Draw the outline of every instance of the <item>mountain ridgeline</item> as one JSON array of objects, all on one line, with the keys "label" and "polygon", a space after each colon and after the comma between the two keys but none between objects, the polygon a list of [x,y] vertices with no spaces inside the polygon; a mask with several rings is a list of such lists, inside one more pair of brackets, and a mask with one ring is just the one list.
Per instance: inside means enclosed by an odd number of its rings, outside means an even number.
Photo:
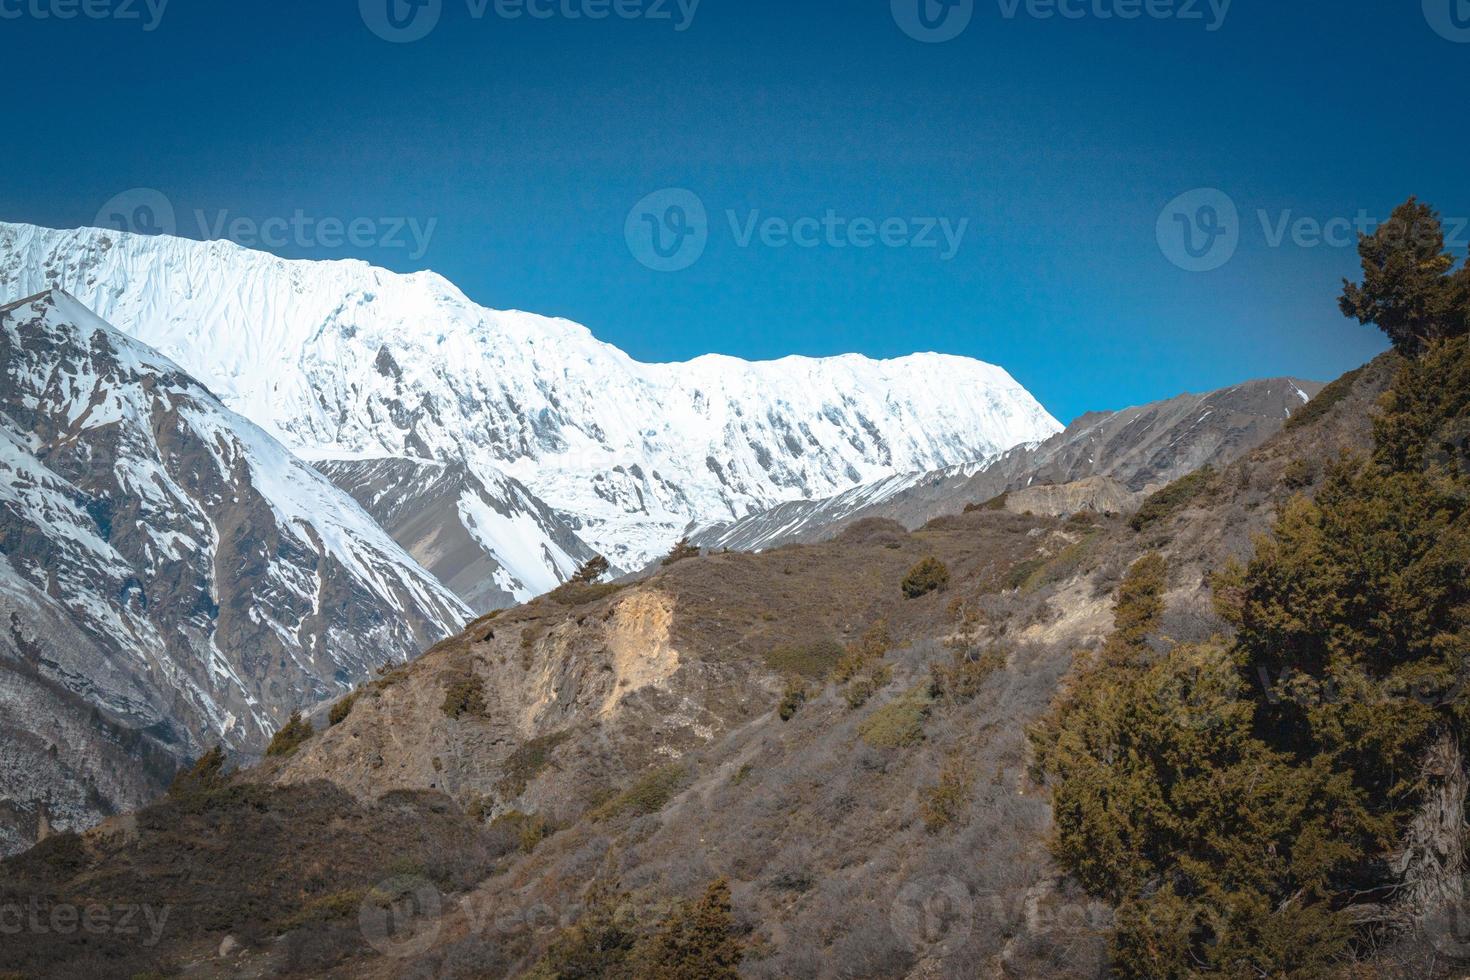
[{"label": "mountain ridgeline", "polygon": [[[785,501],[732,552],[681,545],[636,578],[591,558],[544,595],[481,615],[410,662],[381,669],[310,718],[292,717],[255,765],[206,752],[155,802],[84,832],[55,833],[0,866],[0,908],[135,907],[170,910],[156,937],[23,931],[0,945],[0,969],[31,977],[118,975],[609,978],[1232,977],[1457,977],[1468,967],[1466,682],[1470,658],[1470,275],[1423,232],[1438,216],[1412,200],[1380,234],[1362,241],[1363,280],[1344,289],[1343,312],[1386,329],[1396,348],[1325,387],[1277,379],[1082,420],[999,448],[892,472],[847,473],[848,503]],[[377,444],[324,458],[313,492],[368,522],[443,591],[467,594],[466,568],[496,572],[478,531],[491,520],[467,499],[525,490],[519,510],[545,540],[558,518],[591,548],[615,527],[605,508],[580,525],[546,490],[565,476],[507,484],[423,452],[411,466]],[[54,425],[15,426],[13,458],[28,466],[26,508],[105,571],[108,529],[91,514],[73,447],[111,431],[110,390],[81,367],[36,376],[15,414],[68,395]],[[19,305],[13,345],[53,336],[88,338],[86,363],[109,363],[96,337],[162,376],[148,431],[161,440],[189,382],[169,361],[113,335],[55,293]],[[83,620],[55,599],[41,559],[20,576],[59,623]],[[639,527],[699,510],[664,505],[627,517]],[[206,494],[211,505],[263,482],[253,478]],[[615,556],[621,569],[650,555],[647,539]],[[49,657],[30,655],[30,677],[51,678]],[[543,561],[582,557],[566,537]],[[421,508],[445,516],[442,529],[415,521]],[[216,454],[184,471],[219,471]],[[282,522],[312,538],[294,510]]]}]

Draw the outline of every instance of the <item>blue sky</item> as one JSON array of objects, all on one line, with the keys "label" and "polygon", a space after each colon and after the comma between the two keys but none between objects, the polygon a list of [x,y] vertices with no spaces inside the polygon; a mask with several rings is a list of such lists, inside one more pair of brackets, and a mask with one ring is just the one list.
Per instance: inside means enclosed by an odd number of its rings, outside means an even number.
[{"label": "blue sky", "polygon": [[[433,30],[412,43],[385,42],[387,0],[213,2],[85,0],[99,16],[55,17],[80,0],[0,0],[9,126],[0,164],[0,217],[63,227],[90,224],[118,193],[151,187],[170,203],[182,235],[280,230],[298,212],[314,222],[271,249],[294,258],[361,257],[400,271],[434,268],[485,305],[571,317],[642,360],[674,360],[714,351],[754,358],[856,351],[879,357],[933,349],[1002,363],[1061,419],[1275,373],[1329,379],[1384,349],[1378,333],[1340,318],[1334,296],[1357,263],[1345,222],[1381,218],[1412,192],[1450,216],[1470,215],[1463,88],[1470,66],[1470,1],[1343,2],[1183,0],[1061,0],[1070,16],[1047,16],[1052,0],[959,0],[964,30],[939,44],[917,40],[916,0],[702,0],[576,0],[443,0]],[[639,236],[675,220],[665,188],[686,189],[704,210],[697,261],[663,272]],[[1177,239],[1223,201],[1238,213],[1236,250],[1220,268],[1194,272]],[[358,223],[357,242],[338,241],[322,218]],[[1297,220],[1330,224],[1334,245]],[[504,17],[529,2],[548,17]]]}]

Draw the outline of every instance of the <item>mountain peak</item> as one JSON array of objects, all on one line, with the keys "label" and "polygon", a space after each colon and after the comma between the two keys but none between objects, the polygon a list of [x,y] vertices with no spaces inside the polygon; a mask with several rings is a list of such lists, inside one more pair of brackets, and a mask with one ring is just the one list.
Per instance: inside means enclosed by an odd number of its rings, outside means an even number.
[{"label": "mountain peak", "polygon": [[1062,427],[1003,368],[932,351],[883,361],[855,355],[752,362],[715,354],[672,365],[640,363],[571,321],[479,307],[437,273],[402,275],[357,262],[288,260],[232,245],[91,229],[56,231],[23,225],[0,225],[0,295],[21,295],[59,283],[131,335],[176,361],[237,411],[306,458],[412,457],[462,463],[487,484],[517,479],[593,549],[621,567],[637,567],[664,553],[689,524],[728,520],[787,501],[821,497],[895,475],[981,461],[1059,432]]}]

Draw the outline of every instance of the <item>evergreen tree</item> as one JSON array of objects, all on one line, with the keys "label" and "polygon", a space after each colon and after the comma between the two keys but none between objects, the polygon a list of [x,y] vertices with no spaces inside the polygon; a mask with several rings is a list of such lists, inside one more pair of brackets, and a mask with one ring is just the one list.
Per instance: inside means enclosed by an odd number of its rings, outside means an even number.
[{"label": "evergreen tree", "polygon": [[1451,274],[1457,260],[1446,251],[1440,216],[1431,208],[1412,198],[1394,210],[1392,217],[1373,233],[1360,238],[1359,249],[1364,279],[1360,285],[1345,280],[1340,306],[1344,315],[1381,328],[1400,352],[1414,357],[1433,342],[1465,334],[1470,327],[1470,272],[1463,268],[1456,274]]},{"label": "evergreen tree", "polygon": [[594,584],[611,570],[607,560],[602,555],[595,555],[581,566],[577,572],[571,577],[570,581],[577,584]]}]

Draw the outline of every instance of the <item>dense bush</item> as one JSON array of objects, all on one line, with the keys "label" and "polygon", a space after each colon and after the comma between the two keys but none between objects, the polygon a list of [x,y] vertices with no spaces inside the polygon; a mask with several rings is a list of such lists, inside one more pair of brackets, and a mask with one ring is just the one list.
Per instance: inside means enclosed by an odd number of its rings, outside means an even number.
[{"label": "dense bush", "polygon": [[513,799],[523,793],[530,782],[534,779],[550,764],[552,752],[571,736],[569,730],[531,739],[516,748],[507,758],[503,766],[503,774],[496,786],[497,790],[507,798]]},{"label": "dense bush", "polygon": [[354,692],[335,703],[329,711],[328,721],[330,726],[336,726],[347,718],[359,696],[359,692]]},{"label": "dense bush", "polygon": [[1350,395],[1357,381],[1365,371],[1366,367],[1361,367],[1345,374],[1325,387],[1313,398],[1302,407],[1292,414],[1285,424],[1287,431],[1306,427],[1325,417],[1332,409]]},{"label": "dense bush", "polygon": [[974,778],[963,756],[955,756],[948,760],[941,771],[938,783],[924,791],[920,811],[926,830],[931,833],[937,833],[961,821],[970,806],[971,794]]},{"label": "dense bush", "polygon": [[900,585],[905,598],[914,599],[934,591],[947,588],[950,580],[949,569],[935,557],[926,557],[911,568]]},{"label": "dense bush", "polygon": [[493,841],[498,836],[503,842],[501,850],[509,850],[515,848],[526,854],[530,854],[552,831],[550,823],[544,816],[513,810],[496,817],[489,826],[489,833]]},{"label": "dense bush", "polygon": [[931,667],[930,694],[936,699],[942,699],[955,703],[964,703],[974,699],[987,679],[996,671],[1004,667],[1007,659],[1004,651],[994,646],[980,651],[966,643],[961,643],[952,650],[952,658],[950,664],[936,664]]},{"label": "dense bush", "polygon": [[626,899],[605,886],[595,886],[577,923],[559,933],[540,962],[528,974],[530,980],[735,980],[743,957],[742,942],[733,916],[730,888],[722,878],[709,884],[700,899],[676,905],[652,930],[640,932],[639,919]]},{"label": "dense bush", "polygon": [[830,677],[846,653],[844,647],[834,639],[824,638],[806,642],[779,647],[767,653],[765,659],[768,666],[774,670],[786,674],[794,674],[814,681],[825,681]]},{"label": "dense bush", "polygon": [[913,746],[924,740],[924,724],[931,710],[931,703],[924,688],[915,688],[896,700],[877,710],[859,725],[859,734],[865,743],[873,748],[890,749]]},{"label": "dense bush", "polygon": [[194,762],[192,766],[182,770],[176,775],[168,790],[169,796],[180,797],[209,792],[224,786],[225,778],[223,772],[225,757],[222,747],[215,746]]},{"label": "dense bush", "polygon": [[1208,492],[1213,482],[1214,472],[1209,465],[1196,472],[1188,475],[1149,496],[1130,520],[1133,530],[1141,532],[1171,517]]},{"label": "dense bush", "polygon": [[798,677],[789,678],[778,706],[778,715],[782,721],[790,721],[807,701],[809,696],[809,692],[806,683]]},{"label": "dense bush", "polygon": [[299,712],[294,712],[286,724],[274,734],[266,750],[266,756],[285,756],[293,753],[315,733],[310,722],[304,719]]},{"label": "dense bush", "polygon": [[[1376,942],[1385,927],[1432,914],[1444,895],[1455,895],[1465,850],[1464,801],[1438,794],[1464,767],[1463,737],[1470,710],[1462,688],[1470,670],[1470,478],[1436,435],[1470,418],[1470,342],[1425,340],[1422,357],[1404,367],[1382,404],[1372,460],[1344,459],[1331,466],[1315,499],[1290,500],[1247,564],[1230,566],[1214,580],[1218,608],[1237,630],[1233,641],[1169,647],[1157,638],[1166,576],[1157,555],[1135,564],[1120,589],[1114,635],[1033,737],[1038,767],[1052,782],[1056,857],[1088,888],[1119,905],[1113,948],[1116,972],[1131,976],[1181,976],[1200,972],[1311,977]],[[1420,845],[1400,849],[1411,821]]]},{"label": "dense bush", "polygon": [[701,553],[699,546],[692,544],[688,538],[683,538],[673,546],[669,554],[662,559],[661,565],[666,567],[687,559],[700,557]]},{"label": "dense bush", "polygon": [[488,708],[484,698],[484,681],[478,675],[471,675],[453,681],[447,688],[441,707],[442,712],[450,718],[459,719],[467,716],[476,717],[487,717]]},{"label": "dense bush", "polygon": [[593,814],[595,819],[611,819],[625,813],[631,813],[638,816],[658,812],[678,793],[688,774],[684,766],[677,764],[669,764],[652,770],[642,776],[624,791],[601,805]]}]

